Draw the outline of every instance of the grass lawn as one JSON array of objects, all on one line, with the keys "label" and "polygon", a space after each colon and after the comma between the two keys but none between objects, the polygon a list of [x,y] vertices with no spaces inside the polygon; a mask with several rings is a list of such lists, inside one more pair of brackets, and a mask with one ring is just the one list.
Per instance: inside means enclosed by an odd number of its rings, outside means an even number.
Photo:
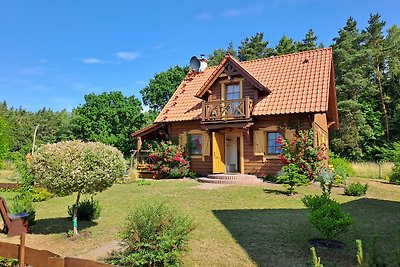
[{"label": "grass lawn", "polygon": [[[306,194],[320,194],[320,188],[315,185],[299,189],[299,194],[290,197],[280,193],[282,186],[266,183],[260,186],[228,186],[216,189],[203,190],[191,188],[199,183],[193,180],[181,180],[151,181],[150,185],[139,186],[135,183],[129,184],[118,184],[96,196],[102,207],[101,217],[95,223],[79,222],[79,228],[91,231],[91,237],[70,241],[65,234],[71,227],[67,214],[67,206],[74,202],[74,196],[52,199],[45,202],[37,203],[37,224],[32,227],[32,233],[27,236],[27,245],[39,249],[46,249],[62,255],[86,257],[88,252],[110,241],[119,239],[118,232],[131,209],[141,202],[150,202],[154,200],[163,200],[174,206],[180,211],[193,216],[196,227],[191,236],[188,251],[182,255],[183,266],[310,266],[309,239],[322,237],[307,220],[308,213],[299,199]],[[346,244],[345,249],[316,249],[324,266],[356,266],[355,256],[356,252],[355,239],[362,239],[365,244],[364,249],[371,247],[374,237],[378,235],[377,248],[386,257],[394,257],[394,251],[400,249],[400,186],[392,185],[379,180],[351,179],[369,183],[370,187],[366,197],[360,198],[344,196],[343,189],[335,188],[331,196],[343,204],[343,209],[352,214],[354,222],[347,234],[339,235],[338,240]],[[1,235],[0,240],[17,243],[18,237],[11,238]],[[13,193],[0,193],[9,200]]]}]

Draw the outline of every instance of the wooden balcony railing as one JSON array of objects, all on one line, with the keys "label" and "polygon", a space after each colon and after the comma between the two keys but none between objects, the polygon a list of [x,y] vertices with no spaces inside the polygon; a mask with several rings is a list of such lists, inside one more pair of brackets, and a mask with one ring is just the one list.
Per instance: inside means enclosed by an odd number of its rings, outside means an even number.
[{"label": "wooden balcony railing", "polygon": [[202,105],[202,123],[223,121],[232,120],[251,120],[251,113],[253,106],[253,101],[248,97],[244,97],[246,98],[231,100],[222,100],[203,102]]}]

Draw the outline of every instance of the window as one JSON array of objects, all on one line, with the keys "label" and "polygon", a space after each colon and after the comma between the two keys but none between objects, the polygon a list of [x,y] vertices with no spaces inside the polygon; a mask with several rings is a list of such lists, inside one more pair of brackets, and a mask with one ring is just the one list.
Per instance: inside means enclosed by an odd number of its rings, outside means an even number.
[{"label": "window", "polygon": [[240,97],[240,84],[236,83],[238,84],[230,84],[226,86],[226,100],[230,100],[239,99]]},{"label": "window", "polygon": [[267,132],[267,153],[270,154],[280,154],[281,152],[280,144],[277,143],[278,138],[281,136],[283,136],[278,132]]},{"label": "window", "polygon": [[191,154],[194,155],[202,155],[202,135],[200,134],[194,134],[190,136],[191,140]]}]

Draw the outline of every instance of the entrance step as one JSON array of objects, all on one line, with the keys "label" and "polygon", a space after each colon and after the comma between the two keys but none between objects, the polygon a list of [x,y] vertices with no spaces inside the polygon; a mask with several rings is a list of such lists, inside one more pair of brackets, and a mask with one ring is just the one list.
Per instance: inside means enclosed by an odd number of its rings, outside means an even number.
[{"label": "entrance step", "polygon": [[203,177],[204,178],[198,178],[198,181],[205,183],[224,184],[262,184],[263,180],[262,179],[258,179],[255,175],[239,174],[209,174],[207,178]]}]

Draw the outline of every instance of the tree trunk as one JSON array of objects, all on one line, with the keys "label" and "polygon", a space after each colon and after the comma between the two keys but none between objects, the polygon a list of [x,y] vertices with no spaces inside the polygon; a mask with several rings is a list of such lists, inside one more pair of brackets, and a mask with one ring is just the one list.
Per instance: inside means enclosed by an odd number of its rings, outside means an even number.
[{"label": "tree trunk", "polygon": [[78,230],[77,221],[78,207],[80,199],[80,196],[81,192],[78,192],[78,193],[75,205],[73,217],[72,221],[73,227],[73,234],[74,236],[78,236]]},{"label": "tree trunk", "polygon": [[380,70],[379,63],[377,63],[376,68],[376,73],[378,84],[379,91],[380,97],[380,101],[383,109],[385,120],[386,138],[388,143],[390,140],[389,126],[388,119],[388,114],[384,100],[383,89],[382,87],[381,76],[382,75]]}]

